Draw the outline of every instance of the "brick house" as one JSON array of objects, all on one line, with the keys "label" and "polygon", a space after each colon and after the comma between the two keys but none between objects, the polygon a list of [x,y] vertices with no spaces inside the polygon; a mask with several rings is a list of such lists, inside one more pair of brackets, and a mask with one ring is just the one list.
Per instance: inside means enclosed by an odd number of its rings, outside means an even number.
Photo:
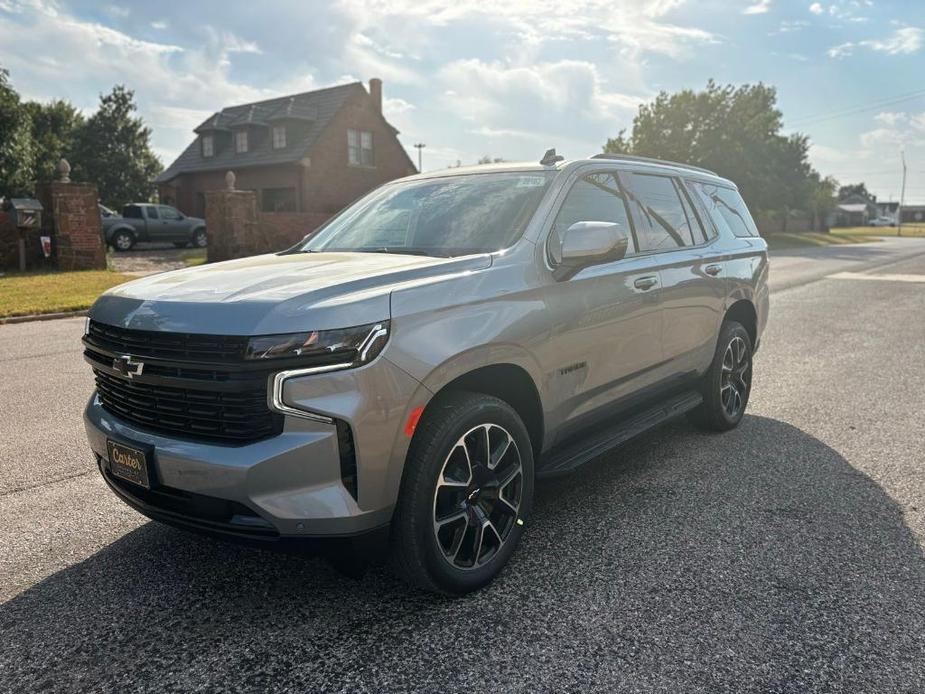
[{"label": "brick house", "polygon": [[359,82],[222,109],[193,130],[198,136],[156,180],[160,200],[194,216],[205,216],[205,191],[224,189],[226,171],[235,171],[237,189],[257,191],[259,208],[264,212],[330,215],[381,183],[417,172],[416,168],[398,139],[398,132],[382,115],[382,81],[371,78],[368,92]]}]

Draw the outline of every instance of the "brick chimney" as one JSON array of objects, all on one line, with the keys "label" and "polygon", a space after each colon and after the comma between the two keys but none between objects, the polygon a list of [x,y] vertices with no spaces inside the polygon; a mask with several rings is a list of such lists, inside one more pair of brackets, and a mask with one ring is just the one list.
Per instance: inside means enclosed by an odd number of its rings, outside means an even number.
[{"label": "brick chimney", "polygon": [[369,81],[369,93],[377,110],[381,113],[382,111],[382,80],[378,78],[371,78]]}]

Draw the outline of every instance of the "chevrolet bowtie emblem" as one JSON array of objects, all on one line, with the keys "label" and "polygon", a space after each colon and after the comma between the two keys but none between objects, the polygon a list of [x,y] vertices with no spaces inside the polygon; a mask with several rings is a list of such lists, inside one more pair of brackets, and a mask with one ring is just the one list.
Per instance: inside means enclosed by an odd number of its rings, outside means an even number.
[{"label": "chevrolet bowtie emblem", "polygon": [[142,374],[144,366],[144,362],[134,361],[130,355],[123,355],[113,359],[112,368],[122,375],[130,379],[138,375]]}]

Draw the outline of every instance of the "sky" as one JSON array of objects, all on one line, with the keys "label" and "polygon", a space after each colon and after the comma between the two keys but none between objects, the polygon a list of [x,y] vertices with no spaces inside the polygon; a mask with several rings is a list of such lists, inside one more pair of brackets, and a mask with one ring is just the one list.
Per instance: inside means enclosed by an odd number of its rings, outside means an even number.
[{"label": "sky", "polygon": [[100,94],[120,82],[135,90],[141,113],[153,130],[153,147],[167,166],[192,139],[192,128],[221,107],[378,76],[384,81],[384,112],[416,162],[414,143],[424,143],[424,170],[471,163],[484,155],[512,160],[536,160],[553,145],[567,157],[583,157],[600,151],[607,138],[630,126],[638,107],[660,92],[703,87],[708,79],[735,84],[762,82],[776,87],[786,130],[809,135],[811,163],[821,172],[847,184],[862,181],[881,199],[899,200],[901,177],[900,151],[904,149],[908,167],[906,202],[925,201],[925,1],[847,0],[743,0],[265,0],[256,3],[225,0],[172,1],[0,0],[0,66],[10,69],[12,85],[28,100],[67,99],[88,113],[94,110]]}]

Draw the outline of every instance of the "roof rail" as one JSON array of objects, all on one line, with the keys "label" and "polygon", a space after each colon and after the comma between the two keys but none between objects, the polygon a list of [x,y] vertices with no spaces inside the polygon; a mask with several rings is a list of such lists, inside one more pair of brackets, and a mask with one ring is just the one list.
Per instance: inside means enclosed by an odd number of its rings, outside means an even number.
[{"label": "roof rail", "polygon": [[591,159],[598,159],[621,160],[634,161],[672,166],[694,170],[716,176],[719,175],[715,172],[705,168],[687,164],[654,158],[634,155],[622,154],[614,154],[600,153],[592,156]]}]

